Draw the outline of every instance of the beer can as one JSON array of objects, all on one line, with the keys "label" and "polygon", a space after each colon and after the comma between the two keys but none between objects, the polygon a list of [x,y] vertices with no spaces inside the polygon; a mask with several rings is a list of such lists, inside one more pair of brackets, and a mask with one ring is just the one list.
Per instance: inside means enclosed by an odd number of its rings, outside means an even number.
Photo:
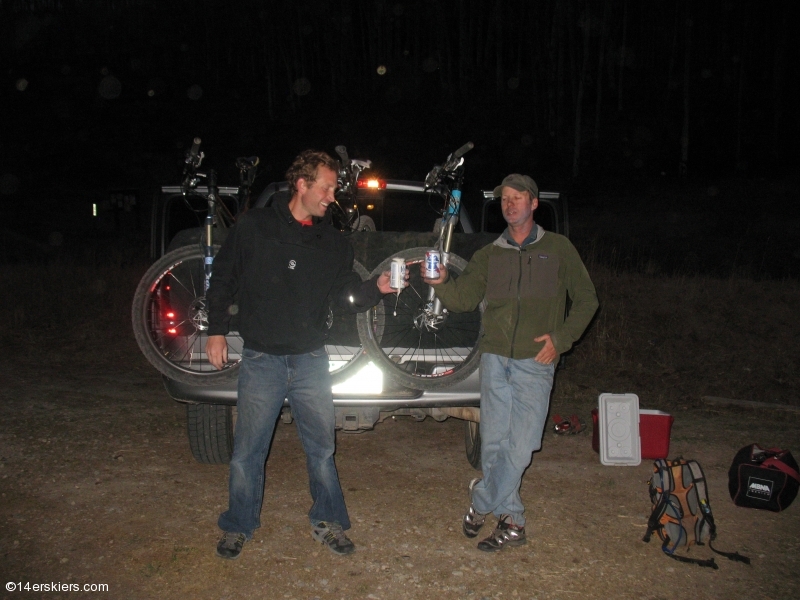
[{"label": "beer can", "polygon": [[438,279],[440,271],[439,268],[441,262],[439,250],[428,250],[425,254],[425,277],[428,279]]},{"label": "beer can", "polygon": [[406,270],[406,264],[404,258],[393,258],[391,263],[390,280],[390,287],[394,289],[402,289],[404,286]]}]

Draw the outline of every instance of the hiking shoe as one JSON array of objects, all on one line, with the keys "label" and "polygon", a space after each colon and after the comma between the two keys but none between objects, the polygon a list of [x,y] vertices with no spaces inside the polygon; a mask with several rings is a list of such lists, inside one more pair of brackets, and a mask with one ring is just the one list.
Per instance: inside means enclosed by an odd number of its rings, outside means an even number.
[{"label": "hiking shoe", "polygon": [[468,485],[468,491],[471,499],[472,492],[475,485],[483,479],[479,477],[476,477],[471,480]]},{"label": "hiking shoe", "polygon": [[312,538],[321,543],[337,555],[347,555],[355,552],[355,546],[351,540],[347,538],[340,524],[336,523],[331,523],[321,522],[316,526],[312,526]]},{"label": "hiking shoe", "polygon": [[507,546],[517,546],[525,544],[526,540],[524,527],[519,527],[514,524],[510,515],[501,515],[496,527],[490,536],[478,543],[477,548],[480,550],[490,552],[496,552],[501,550]]},{"label": "hiking shoe", "polygon": [[485,522],[485,515],[481,515],[475,511],[474,506],[470,505],[467,513],[464,515],[462,523],[462,530],[465,536],[469,538],[475,538]]},{"label": "hiking shoe", "polygon": [[[470,504],[468,511],[463,517],[462,526],[462,530],[465,536],[469,538],[473,538],[477,536],[479,531],[485,523],[485,515],[482,515],[477,512],[472,504]],[[471,494],[474,487],[482,478],[474,478],[469,483],[468,488],[471,501]]]},{"label": "hiking shoe", "polygon": [[246,537],[244,533],[224,532],[217,545],[216,550],[217,557],[218,556],[225,559],[234,560],[239,557],[246,541]]}]

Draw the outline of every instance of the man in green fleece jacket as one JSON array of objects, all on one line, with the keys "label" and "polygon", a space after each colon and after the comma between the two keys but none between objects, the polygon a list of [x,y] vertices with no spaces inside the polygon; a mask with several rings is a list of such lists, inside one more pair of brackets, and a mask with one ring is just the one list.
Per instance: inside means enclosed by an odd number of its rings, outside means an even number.
[{"label": "man in green fleece jacket", "polygon": [[[532,453],[540,449],[547,415],[555,368],[559,355],[569,350],[588,326],[598,306],[595,288],[577,251],[566,237],[545,230],[534,222],[534,212],[538,205],[538,186],[528,175],[510,174],[494,191],[495,196],[501,196],[502,213],[509,226],[496,241],[477,251],[460,277],[450,280],[446,267],[441,267],[438,279],[424,279],[426,283],[436,286],[436,294],[451,312],[471,311],[485,300],[481,349],[481,457],[483,477],[470,481],[471,504],[463,519],[463,532],[468,538],[476,537],[489,512],[499,518],[493,533],[478,544],[479,550],[494,551],[526,543],[524,509],[519,492],[522,475],[532,460]],[[567,296],[572,302],[566,317]]]}]

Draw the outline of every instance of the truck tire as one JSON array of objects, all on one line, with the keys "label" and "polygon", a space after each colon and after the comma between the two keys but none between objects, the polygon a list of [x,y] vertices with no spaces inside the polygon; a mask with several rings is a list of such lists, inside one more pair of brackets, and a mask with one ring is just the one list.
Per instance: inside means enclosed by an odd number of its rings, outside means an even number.
[{"label": "truck tire", "polygon": [[186,404],[187,430],[190,447],[193,457],[199,462],[205,464],[228,464],[232,456],[234,435],[233,418],[233,406],[229,405],[201,404]]},{"label": "truck tire", "polygon": [[465,447],[467,459],[471,466],[477,470],[481,470],[481,447],[480,424],[472,421],[465,421]]}]

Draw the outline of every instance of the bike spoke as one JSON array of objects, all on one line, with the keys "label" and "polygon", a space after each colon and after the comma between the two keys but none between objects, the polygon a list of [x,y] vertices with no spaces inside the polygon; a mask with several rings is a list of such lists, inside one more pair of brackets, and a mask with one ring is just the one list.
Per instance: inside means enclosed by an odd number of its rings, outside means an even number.
[{"label": "bike spoke", "polygon": [[188,284],[184,282],[182,274],[180,277],[180,271],[178,271],[176,275],[176,271],[181,265],[177,265],[165,275],[165,279],[168,275],[170,278],[167,282],[168,286],[171,281],[175,282],[189,294],[195,298],[197,296],[193,278],[191,276],[190,272],[185,275],[188,280]]},{"label": "bike spoke", "polygon": [[180,338],[174,338],[170,341],[173,343],[167,345],[165,349],[166,350],[166,354],[172,362],[178,363],[187,362],[192,362],[186,358],[191,356],[191,345],[185,336],[181,336]]}]

